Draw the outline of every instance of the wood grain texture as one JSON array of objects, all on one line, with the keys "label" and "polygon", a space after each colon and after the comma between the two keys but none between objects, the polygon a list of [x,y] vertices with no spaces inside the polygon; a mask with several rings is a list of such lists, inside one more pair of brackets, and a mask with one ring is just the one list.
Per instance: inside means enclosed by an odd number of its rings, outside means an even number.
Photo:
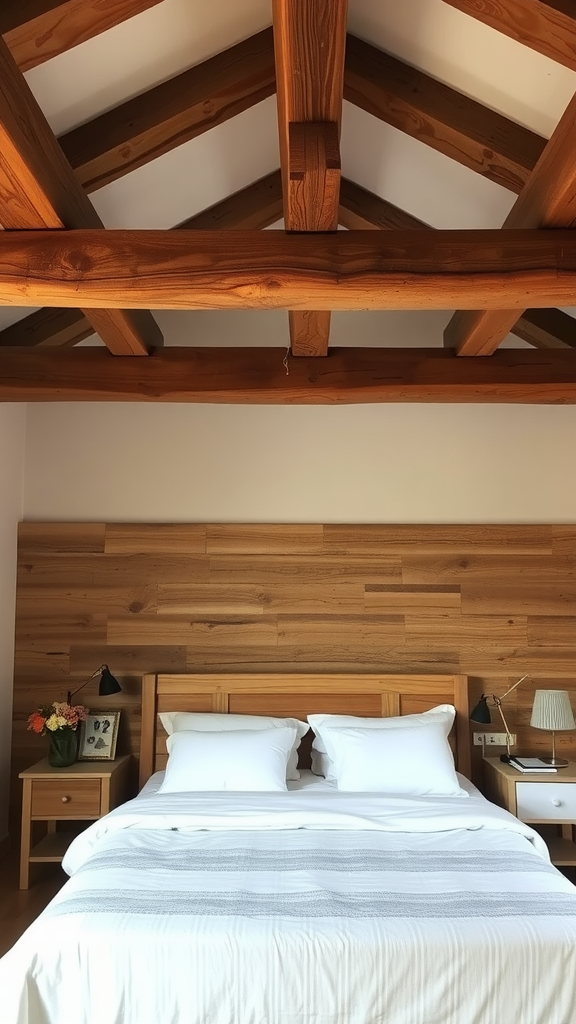
[{"label": "wood grain texture", "polygon": [[241,229],[254,230],[268,227],[281,219],[283,215],[281,172],[277,170],[255,181],[249,185],[219,202],[182,222],[177,227],[181,229],[202,229],[206,230],[223,229]]},{"label": "wood grain texture", "polygon": [[368,112],[497,183],[517,193],[521,191],[544,148],[546,140],[464,95],[350,34],[347,41],[344,86],[344,97]]},{"label": "wood grain texture", "polygon": [[[491,310],[525,308],[527,291],[533,307],[568,305],[574,300],[576,273],[576,238],[572,231],[529,230],[354,232],[312,235],[274,231],[231,231],[224,250],[221,232],[141,230],[89,231],[0,232],[0,302],[5,305],[54,305],[95,309],[121,305],[132,310],[153,308],[426,309],[465,307]],[[59,267],[57,277],[49,268]]]},{"label": "wood grain texture", "polygon": [[146,361],[114,360],[104,349],[91,347],[78,349],[30,350],[0,348],[0,401],[110,401],[209,402],[243,404],[315,404],[395,402],[572,403],[576,401],[576,352],[567,350],[501,350],[488,360],[461,360],[447,349],[383,349],[332,349],[327,360],[289,359],[287,376],[283,349],[243,348],[167,348],[153,354]]},{"label": "wood grain texture", "polygon": [[261,32],[108,111],[60,137],[59,142],[78,179],[88,192],[94,191],[207,131],[273,94],[275,90],[274,54],[271,28]]},{"label": "wood grain texture", "polygon": [[[279,170],[258,180],[222,201],[191,217],[176,227],[183,229],[264,229],[282,218],[282,207],[281,176]],[[95,332],[92,324],[80,310],[47,307],[30,314],[0,332],[0,347],[44,345],[48,347],[74,346]]]},{"label": "wood grain texture", "polygon": [[[285,228],[289,231],[332,231],[338,227],[340,172],[339,141],[343,95],[344,56],[346,38],[347,0],[272,0],[277,92],[278,120]],[[292,310],[289,316],[290,344],[292,355],[322,357],[327,355],[330,330],[330,309],[322,311],[313,306],[311,310]]]},{"label": "wood grain texture", "polygon": [[576,11],[573,0],[444,0],[451,6],[472,16],[523,44],[576,71]]},{"label": "wood grain texture", "polygon": [[341,182],[340,197],[339,224],[350,230],[380,229],[395,230],[424,229],[429,225],[364,188],[343,177]]},{"label": "wood grain texture", "polygon": [[[123,711],[119,753],[139,753],[142,673],[254,672],[264,687],[269,673],[468,673],[472,704],[484,692],[502,693],[527,671],[533,676],[507,699],[507,713],[521,751],[541,753],[548,737],[528,727],[534,688],[550,686],[569,690],[575,701],[576,615],[576,525],[226,524],[22,523],[19,532],[15,674],[13,774],[42,757],[45,743],[26,730],[26,719],[35,704],[56,699],[85,680],[98,664],[107,663],[123,685],[113,704]],[[83,691],[88,706],[103,707],[95,681]],[[563,738],[562,748],[576,755],[576,733]],[[15,782],[13,796],[16,802],[21,790]]]},{"label": "wood grain texture", "polygon": [[83,312],[75,309],[43,308],[25,317],[0,331],[0,346],[5,347],[19,346],[24,347],[36,346],[57,347],[72,347],[94,333],[94,328]]},{"label": "wood grain texture", "polygon": [[[504,229],[543,227],[547,228],[572,227],[576,224],[576,94],[568,105],[525,186],[504,222]],[[457,310],[445,330],[445,342],[461,356],[491,355],[515,323],[516,317],[509,304],[503,302],[501,310],[488,311],[472,310],[469,306],[464,310]],[[558,303],[558,305],[570,305],[573,303]]]},{"label": "wood grain texture", "polygon": [[[4,42],[0,40],[0,222],[4,228],[12,229],[102,227],[102,222],[76,179],[31,91],[15,64]],[[128,310],[102,310],[102,314],[87,314],[87,318],[113,353],[146,355],[150,346],[162,344],[162,335],[152,315]]]},{"label": "wood grain texture", "polygon": [[140,749],[140,785],[144,784],[153,772],[166,765],[165,733],[158,719],[158,712],[177,709],[188,711],[205,710],[221,713],[263,714],[304,719],[310,714],[320,712],[374,716],[390,716],[425,710],[441,702],[454,703],[457,719],[453,733],[456,763],[461,772],[470,775],[471,759],[468,723],[468,681],[460,674],[449,675],[385,674],[278,672],[265,675],[251,672],[182,675],[146,674],[143,679],[143,710]]},{"label": "wood grain texture", "polygon": [[576,348],[576,318],[558,309],[528,309],[516,322],[513,328],[512,333],[537,348]]},{"label": "wood grain texture", "polygon": [[289,122],[289,161],[287,211],[287,222],[290,231],[336,231],[338,224],[340,177],[339,126],[334,122]]},{"label": "wood grain texture", "polygon": [[289,322],[291,345],[291,355],[297,357],[322,357],[328,354],[331,313],[327,310],[311,310],[301,311],[289,310]]},{"label": "wood grain texture", "polygon": [[[376,195],[343,178],[341,185],[339,223],[351,230],[360,230],[372,227],[391,230],[421,229],[430,226]],[[576,347],[576,321],[563,311],[556,309],[541,310],[532,309],[526,311],[520,319],[516,320],[516,313],[509,320],[505,320],[505,325],[514,322],[510,329],[511,333],[538,348],[555,348]],[[450,337],[449,332],[444,340],[447,345]],[[452,323],[452,331],[457,327],[457,321]]]},{"label": "wood grain texture", "polygon": [[158,4],[161,0],[2,0],[0,15],[0,33],[4,38],[21,70],[26,71],[61,53]]}]

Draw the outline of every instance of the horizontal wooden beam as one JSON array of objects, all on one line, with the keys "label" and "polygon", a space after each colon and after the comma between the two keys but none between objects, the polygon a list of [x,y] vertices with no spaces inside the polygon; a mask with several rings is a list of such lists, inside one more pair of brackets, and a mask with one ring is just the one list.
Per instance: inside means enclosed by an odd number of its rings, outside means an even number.
[{"label": "horizontal wooden beam", "polygon": [[[392,230],[399,229],[421,229],[429,226],[423,222],[369,191],[343,178],[341,186],[339,223],[351,230],[371,228]],[[510,332],[537,348],[555,348],[576,347],[576,319],[557,309],[529,309],[514,324]]]},{"label": "horizontal wooden beam", "polygon": [[344,97],[382,120],[516,193],[520,192],[546,143],[545,139],[464,95],[356,37],[348,35],[344,83]]},{"label": "horizontal wooden beam", "polygon": [[[283,214],[280,170],[277,170],[177,225],[177,229],[263,229],[280,220]],[[75,345],[93,333],[94,329],[84,314],[79,310],[46,307],[31,313],[0,332],[0,346],[25,346],[44,345],[54,347]]]},{"label": "horizontal wooden beam", "polygon": [[47,349],[0,349],[0,401],[127,401],[259,404],[314,404],[408,402],[576,404],[576,351],[501,350],[489,360],[463,360],[444,349],[332,348],[325,360],[312,357],[289,358],[287,375],[284,348],[166,348],[153,353],[147,360],[115,359],[103,348]]},{"label": "horizontal wooden beam", "polygon": [[230,231],[224,248],[221,232],[127,230],[0,232],[0,305],[53,305],[94,309],[104,307],[152,308],[355,309],[500,309],[525,308],[528,295],[533,308],[576,305],[576,235],[570,230],[339,232],[328,234],[288,234],[278,231]]},{"label": "horizontal wooden beam", "polygon": [[265,30],[110,110],[60,137],[59,141],[67,158],[87,192],[94,191],[207,131],[273,94],[275,90],[275,77],[272,29]]},{"label": "horizontal wooden beam", "polygon": [[573,0],[444,0],[450,5],[571,69],[576,71],[576,8]]},{"label": "horizontal wooden beam", "polygon": [[0,7],[0,31],[21,70],[26,71],[61,53],[158,4],[159,0],[87,0],[2,0]]}]

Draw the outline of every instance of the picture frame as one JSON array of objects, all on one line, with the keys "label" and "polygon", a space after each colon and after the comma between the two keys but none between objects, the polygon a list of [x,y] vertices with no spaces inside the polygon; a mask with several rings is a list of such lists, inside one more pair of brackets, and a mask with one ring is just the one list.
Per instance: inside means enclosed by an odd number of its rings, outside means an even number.
[{"label": "picture frame", "polygon": [[94,711],[87,714],[85,721],[81,721],[78,757],[78,761],[111,761],[115,759],[118,731],[121,712]]}]

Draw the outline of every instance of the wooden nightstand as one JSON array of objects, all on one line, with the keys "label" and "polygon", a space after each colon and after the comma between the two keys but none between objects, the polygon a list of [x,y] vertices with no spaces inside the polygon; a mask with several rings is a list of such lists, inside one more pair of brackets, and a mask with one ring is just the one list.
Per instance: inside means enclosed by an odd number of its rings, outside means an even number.
[{"label": "wooden nightstand", "polygon": [[572,763],[552,774],[523,774],[496,758],[486,758],[484,762],[485,770],[485,795],[495,803],[505,808],[524,822],[534,825],[557,825],[561,831],[561,836],[546,839],[552,862],[559,866],[576,866],[576,846],[574,831],[576,820],[576,763]]},{"label": "wooden nightstand", "polygon": [[[29,889],[29,869],[31,863],[60,862],[73,836],[69,833],[56,831],[56,822],[63,820],[96,820],[126,799],[128,795],[128,774],[130,755],[126,755],[109,762],[78,762],[67,768],[51,768],[46,758],[19,774],[23,782],[23,796],[20,864],[20,889]],[[48,833],[31,849],[32,825],[33,821],[46,821]]]}]

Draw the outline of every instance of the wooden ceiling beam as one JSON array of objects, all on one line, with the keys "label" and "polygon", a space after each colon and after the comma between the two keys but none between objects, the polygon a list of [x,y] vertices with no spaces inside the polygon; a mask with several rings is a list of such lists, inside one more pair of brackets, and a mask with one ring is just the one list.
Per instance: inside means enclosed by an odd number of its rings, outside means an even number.
[{"label": "wooden ceiling beam", "polygon": [[266,228],[282,219],[283,213],[282,187],[280,169],[269,174],[253,182],[247,186],[177,225],[178,229],[213,230],[234,229],[254,230]]},{"label": "wooden ceiling beam", "polygon": [[546,143],[545,139],[453,89],[350,34],[347,42],[344,84],[344,97],[380,119],[499,184],[517,193],[523,188]]},{"label": "wooden ceiling beam", "polygon": [[2,0],[0,7],[0,30],[16,62],[22,71],[26,71],[61,53],[158,4],[160,0],[88,0]]},{"label": "wooden ceiling beam", "polygon": [[83,312],[77,309],[50,308],[46,307],[24,317],[0,332],[0,347],[63,347],[74,346],[94,333],[94,328]]},{"label": "wooden ceiling beam", "polygon": [[[568,105],[527,183],[516,201],[504,223],[504,229],[567,228],[576,226],[576,94]],[[512,328],[518,318],[517,310],[503,302],[501,309],[490,312],[475,309],[457,310],[445,330],[444,338],[446,346],[454,348],[461,356],[491,355]],[[572,301],[559,305],[574,305]]]},{"label": "wooden ceiling beam", "polygon": [[275,90],[274,50],[272,32],[269,28],[110,110],[60,137],[59,141],[67,158],[87,192],[96,190],[222,123],[273,94]]},{"label": "wooden ceiling beam", "polygon": [[[351,230],[374,229],[400,230],[425,228],[430,226],[371,192],[345,179],[342,178],[339,223]],[[557,309],[530,309],[516,323],[511,333],[537,348],[555,348],[576,347],[576,319]]]},{"label": "wooden ceiling beam", "polygon": [[501,350],[490,360],[462,360],[444,349],[334,348],[324,360],[306,357],[290,358],[286,375],[284,348],[166,348],[153,353],[147,360],[115,360],[102,348],[61,349],[56,351],[11,349],[0,349],[0,402],[99,401],[199,402],[247,404],[311,404],[409,402],[576,404],[576,351]]},{"label": "wooden ceiling beam", "polygon": [[[0,39],[0,223],[7,229],[102,227],[102,223],[77,180],[46,120],[22,75],[16,66],[4,42]],[[149,346],[161,344],[162,336],[152,315],[129,310],[112,310],[86,315],[107,346],[116,354],[147,354]],[[82,253],[77,251],[70,257],[78,264],[82,263]],[[1,236],[13,235],[11,231],[2,231]]]},{"label": "wooden ceiling beam", "polygon": [[[283,215],[280,171],[277,170],[177,225],[177,229],[263,229],[278,221]],[[26,316],[0,332],[0,346],[74,346],[93,333],[94,329],[84,314],[79,310],[46,307]]]},{"label": "wooden ceiling beam", "polygon": [[342,226],[350,230],[368,230],[372,229],[399,230],[424,229],[430,226],[384,199],[343,177],[341,184],[339,222]]},{"label": "wooden ceiling beam", "polygon": [[355,232],[316,234],[285,233],[281,231],[229,231],[224,248],[220,231],[151,231],[147,230],[48,231],[0,232],[0,305],[53,305],[91,309],[110,307],[151,308],[355,309],[524,308],[528,293],[533,307],[568,306],[576,303],[576,234],[568,230],[534,230]]},{"label": "wooden ceiling beam", "polygon": [[559,348],[576,348],[576,318],[558,309],[528,309],[517,321],[511,332],[533,346],[540,349]]},{"label": "wooden ceiling beam", "polygon": [[288,221],[291,231],[335,231],[338,226],[339,198],[341,173],[339,143],[339,126],[334,122],[291,122],[289,126],[289,156],[288,195],[287,199]]},{"label": "wooden ceiling beam", "polygon": [[[283,188],[285,226],[287,231],[335,231],[338,224],[340,174],[339,140],[343,97],[344,56],[346,39],[347,0],[272,0],[280,153]],[[330,312],[325,310],[289,311],[290,346],[293,356],[325,356],[329,346]]]},{"label": "wooden ceiling beam", "polygon": [[576,71],[576,11],[573,0],[444,0],[451,6],[473,17],[502,33],[560,63]]}]

